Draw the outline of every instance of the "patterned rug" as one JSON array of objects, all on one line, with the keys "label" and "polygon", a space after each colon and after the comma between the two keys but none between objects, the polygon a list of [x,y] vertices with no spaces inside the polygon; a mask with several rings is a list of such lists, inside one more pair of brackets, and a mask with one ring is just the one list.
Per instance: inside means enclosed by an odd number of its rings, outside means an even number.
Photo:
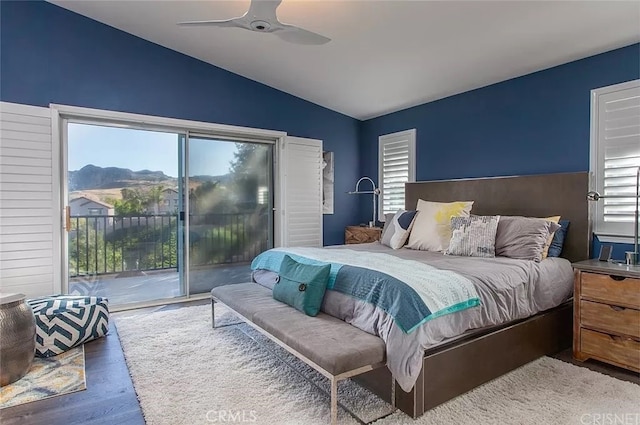
[{"label": "patterned rug", "polygon": [[21,379],[0,389],[0,409],[74,392],[86,389],[84,346],[79,346],[57,356],[46,358],[35,358],[30,371]]}]

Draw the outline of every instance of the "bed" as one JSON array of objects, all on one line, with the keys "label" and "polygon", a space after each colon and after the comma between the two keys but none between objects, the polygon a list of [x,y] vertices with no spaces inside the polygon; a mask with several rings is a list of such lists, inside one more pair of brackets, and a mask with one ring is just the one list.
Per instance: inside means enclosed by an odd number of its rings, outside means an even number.
[{"label": "bed", "polygon": [[[331,262],[331,258],[350,255],[354,265],[372,263],[392,256],[400,257],[399,264],[414,264],[420,276],[429,272],[430,265],[418,266],[419,262],[438,265],[438,271],[472,279],[481,303],[470,304],[463,310],[443,316],[438,316],[429,323],[422,321],[410,330],[406,330],[395,315],[392,321],[386,320],[389,310],[378,316],[368,311],[370,324],[354,316],[354,302],[335,287],[325,295],[324,312],[347,321],[363,330],[382,336],[387,345],[387,366],[353,378],[414,418],[437,405],[539,357],[569,347],[571,341],[572,311],[570,300],[572,289],[572,271],[570,262],[588,258],[589,237],[587,205],[585,195],[589,178],[585,172],[547,175],[409,183],[406,187],[406,209],[414,209],[418,199],[442,202],[474,199],[473,214],[542,217],[558,215],[571,221],[571,227],[564,244],[563,259],[549,259],[538,263],[500,258],[492,259],[464,259],[405,249],[393,251],[379,244],[348,246],[367,255],[357,255],[340,247],[316,253],[316,260]],[[291,256],[315,252],[304,248],[285,249]],[[405,355],[401,349],[407,348],[406,359],[391,353],[391,348]],[[270,253],[273,262],[280,264],[279,253]],[[525,273],[525,285],[519,284],[519,273]],[[419,336],[421,345],[415,345]],[[408,334],[417,329],[409,339]]]},{"label": "bed", "polygon": [[[389,402],[394,397],[396,406],[414,418],[432,408],[542,356],[556,353],[571,346],[572,330],[572,303],[568,300],[559,306],[537,314],[531,317],[488,328],[471,331],[425,351],[421,374],[412,390],[406,393],[396,384],[390,386],[391,375],[388,369],[382,368],[360,376],[354,379]],[[414,208],[419,198],[442,202],[466,199],[474,199],[473,214],[482,215],[498,214],[543,217],[558,214],[572,222],[562,252],[562,257],[571,262],[579,261],[589,258],[590,234],[588,206],[585,194],[588,190],[588,172],[523,176],[407,183],[405,202],[407,209]]]}]

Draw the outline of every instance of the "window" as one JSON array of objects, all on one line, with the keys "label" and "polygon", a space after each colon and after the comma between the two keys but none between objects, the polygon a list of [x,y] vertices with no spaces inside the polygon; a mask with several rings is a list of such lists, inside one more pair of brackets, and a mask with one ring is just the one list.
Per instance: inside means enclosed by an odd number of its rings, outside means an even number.
[{"label": "window", "polygon": [[89,208],[88,211],[88,215],[103,215],[103,209],[101,208]]},{"label": "window", "polygon": [[640,162],[640,80],[637,80],[608,87],[592,90],[591,117],[591,159],[590,170],[593,176],[590,190],[594,190],[604,196],[612,196],[629,195],[629,197],[602,199],[590,205],[594,224],[594,233],[603,236],[628,236],[633,234],[636,184],[636,175]]},{"label": "window", "polygon": [[379,137],[379,186],[381,190],[381,194],[379,198],[379,217],[380,221],[384,221],[384,214],[397,212],[400,209],[404,209],[405,205],[405,183],[415,181],[415,150],[416,130],[412,129],[405,131],[384,135]]}]

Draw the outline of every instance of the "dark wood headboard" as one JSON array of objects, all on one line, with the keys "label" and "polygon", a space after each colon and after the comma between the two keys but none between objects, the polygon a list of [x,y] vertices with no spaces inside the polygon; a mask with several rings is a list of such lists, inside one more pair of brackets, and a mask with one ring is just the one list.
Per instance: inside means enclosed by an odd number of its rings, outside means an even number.
[{"label": "dark wood headboard", "polygon": [[472,210],[472,214],[481,215],[504,215],[538,217],[561,215],[563,219],[570,220],[570,225],[561,256],[573,262],[589,258],[590,230],[586,194],[588,190],[588,172],[539,175],[450,180],[407,183],[405,198],[406,209],[416,209],[418,199],[440,202],[467,201],[475,201]]}]

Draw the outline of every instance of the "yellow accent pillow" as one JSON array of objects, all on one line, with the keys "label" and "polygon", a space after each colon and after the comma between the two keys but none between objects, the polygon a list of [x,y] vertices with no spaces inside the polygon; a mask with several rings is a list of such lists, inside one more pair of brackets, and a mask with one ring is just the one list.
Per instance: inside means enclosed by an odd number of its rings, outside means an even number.
[{"label": "yellow accent pillow", "polygon": [[[555,232],[552,232],[545,243],[542,254],[542,259],[543,259],[547,258],[549,249],[551,244],[552,243]],[[553,217],[548,217],[544,218],[544,220],[553,222],[554,223],[559,224],[559,219],[560,221],[561,216],[551,216]]]},{"label": "yellow accent pillow", "polygon": [[419,199],[417,206],[417,212],[416,216],[407,247],[411,249],[430,251],[443,251],[447,249],[452,235],[451,222],[451,217],[468,217],[470,213],[474,201],[462,201],[446,203],[426,201]]}]

